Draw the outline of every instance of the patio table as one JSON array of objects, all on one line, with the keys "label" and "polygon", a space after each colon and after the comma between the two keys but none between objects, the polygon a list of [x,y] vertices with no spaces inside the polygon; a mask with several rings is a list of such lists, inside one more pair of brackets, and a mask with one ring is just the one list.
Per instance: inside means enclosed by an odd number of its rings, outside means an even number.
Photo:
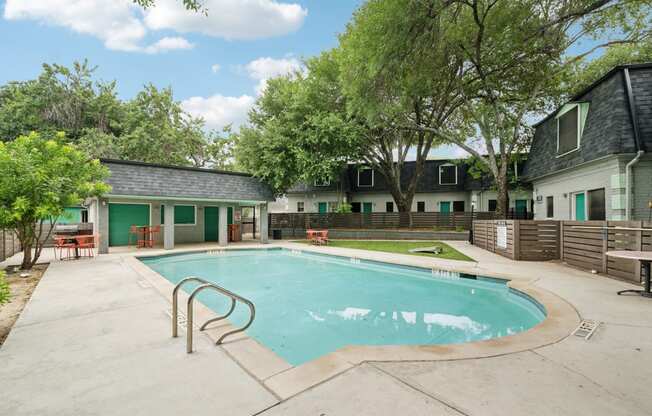
[{"label": "patio table", "polygon": [[652,252],[648,251],[609,251],[605,254],[610,257],[620,258],[624,259],[637,260],[643,274],[644,284],[644,290],[636,290],[630,289],[617,292],[619,296],[624,293],[637,293],[645,297],[652,297],[651,288],[651,272]]}]

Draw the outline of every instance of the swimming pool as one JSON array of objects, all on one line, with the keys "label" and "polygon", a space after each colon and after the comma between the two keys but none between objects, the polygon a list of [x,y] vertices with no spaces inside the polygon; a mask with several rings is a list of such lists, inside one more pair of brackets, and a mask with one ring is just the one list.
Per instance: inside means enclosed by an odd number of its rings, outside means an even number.
[{"label": "swimming pool", "polygon": [[[187,276],[197,276],[216,283],[253,301],[256,306],[256,319],[246,333],[293,365],[298,365],[348,345],[405,345],[450,344],[484,340],[518,333],[533,327],[546,318],[543,307],[528,297],[507,287],[506,281],[444,272],[435,272],[425,269],[283,249],[263,249],[259,250],[228,250],[217,253],[197,253],[141,258],[142,262],[171,282],[176,283]],[[231,301],[212,293],[201,293],[198,298],[207,306],[218,313],[227,311]],[[240,304],[229,319],[236,325],[242,325],[248,318],[248,309]],[[189,292],[196,287],[190,284],[185,289]]]}]

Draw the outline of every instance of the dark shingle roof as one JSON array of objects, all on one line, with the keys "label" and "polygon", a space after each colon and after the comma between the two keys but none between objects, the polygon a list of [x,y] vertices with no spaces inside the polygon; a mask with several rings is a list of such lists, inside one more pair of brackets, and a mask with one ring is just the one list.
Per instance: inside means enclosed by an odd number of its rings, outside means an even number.
[{"label": "dark shingle roof", "polygon": [[163,197],[178,198],[191,198],[215,200],[270,201],[274,200],[273,194],[270,188],[257,179],[247,174],[206,169],[151,164],[139,162],[102,159],[101,163],[110,169],[111,175],[106,181],[112,188],[111,195]]},{"label": "dark shingle roof", "polygon": [[626,90],[623,69],[628,67],[631,80],[634,103],[637,115],[641,138],[641,146],[650,151],[652,144],[652,72],[652,64],[618,66],[610,71],[598,81],[573,98],[572,102],[589,102],[589,108],[579,150],[561,156],[557,156],[557,138],[556,111],[535,125],[535,133],[524,175],[525,179],[530,180],[612,155],[633,153],[637,150]]}]

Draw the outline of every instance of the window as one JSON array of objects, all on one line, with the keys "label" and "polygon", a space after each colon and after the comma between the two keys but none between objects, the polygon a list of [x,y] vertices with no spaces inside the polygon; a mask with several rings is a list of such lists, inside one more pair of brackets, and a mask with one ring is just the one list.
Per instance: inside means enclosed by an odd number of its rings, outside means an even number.
[{"label": "window", "polygon": [[425,201],[418,201],[417,204],[417,212],[425,212]]},{"label": "window", "polygon": [[497,200],[495,199],[492,199],[488,200],[488,211],[493,212],[495,212],[497,209]]},{"label": "window", "polygon": [[580,112],[580,107],[577,105],[570,110],[557,118],[558,125],[557,127],[558,131],[557,137],[558,135],[557,152],[559,156],[573,151],[579,148],[580,138],[580,122],[579,118]]},{"label": "window", "polygon": [[588,200],[589,220],[599,220],[603,221],[606,219],[605,204],[605,188],[600,189],[592,190],[588,192]]},{"label": "window", "polygon": [[554,216],[554,200],[553,196],[550,196],[546,197],[546,217],[549,218],[553,218]]},{"label": "window", "polygon": [[88,223],[89,221],[89,214],[87,209],[82,209],[81,212],[81,222],[84,223]]},{"label": "window", "polygon": [[463,201],[454,201],[453,204],[453,211],[456,212],[464,212],[465,210],[465,202]]},{"label": "window", "polygon": [[394,212],[394,203],[392,202],[386,202],[386,212]]},{"label": "window", "polygon": [[302,201],[298,201],[297,204],[297,212],[304,212],[304,202]]},{"label": "window", "polygon": [[160,206],[160,224],[163,225],[165,224],[164,219],[164,211],[165,207],[162,203]]},{"label": "window", "polygon": [[330,180],[315,180],[314,182],[314,186],[317,187],[325,187],[330,185]]},{"label": "window", "polygon": [[374,187],[374,173],[373,169],[367,168],[363,168],[358,170],[358,187]]},{"label": "window", "polygon": [[457,167],[454,165],[448,164],[439,166],[439,185],[453,185],[457,184]]},{"label": "window", "polygon": [[195,225],[195,213],[196,207],[193,205],[174,205],[174,219],[175,225]]},{"label": "window", "polygon": [[361,203],[359,202],[352,202],[351,205],[351,211],[354,213],[360,213],[361,211]]}]

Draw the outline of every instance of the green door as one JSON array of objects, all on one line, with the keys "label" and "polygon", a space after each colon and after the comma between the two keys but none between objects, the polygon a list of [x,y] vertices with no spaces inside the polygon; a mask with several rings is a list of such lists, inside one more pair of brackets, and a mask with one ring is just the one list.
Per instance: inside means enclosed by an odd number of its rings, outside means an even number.
[{"label": "green door", "polygon": [[233,224],[233,207],[228,207],[227,212],[227,224],[229,225]]},{"label": "green door", "polygon": [[450,213],[450,202],[448,201],[444,202],[440,202],[440,212],[443,213]]},{"label": "green door", "polygon": [[363,208],[362,212],[365,213],[372,213],[372,203],[370,202],[364,202],[363,205],[362,209]]},{"label": "green door", "polygon": [[517,213],[525,213],[527,210],[527,200],[516,200],[515,203],[515,209]]},{"label": "green door", "polygon": [[219,211],[218,207],[204,207],[204,224],[205,242],[217,242],[218,240]]},{"label": "green door", "polygon": [[328,206],[326,202],[319,202],[318,205],[318,211],[320,214],[327,213],[327,208]]},{"label": "green door", "polygon": [[583,193],[577,193],[579,194],[575,194],[575,220],[578,221],[585,221],[586,219],[585,198],[585,194]]},{"label": "green door", "polygon": [[[129,241],[129,230],[132,225],[143,226],[150,225],[150,208],[148,204],[125,204],[109,203],[109,246],[120,246],[127,245]],[[132,236],[132,244],[134,241],[135,236]]]}]

